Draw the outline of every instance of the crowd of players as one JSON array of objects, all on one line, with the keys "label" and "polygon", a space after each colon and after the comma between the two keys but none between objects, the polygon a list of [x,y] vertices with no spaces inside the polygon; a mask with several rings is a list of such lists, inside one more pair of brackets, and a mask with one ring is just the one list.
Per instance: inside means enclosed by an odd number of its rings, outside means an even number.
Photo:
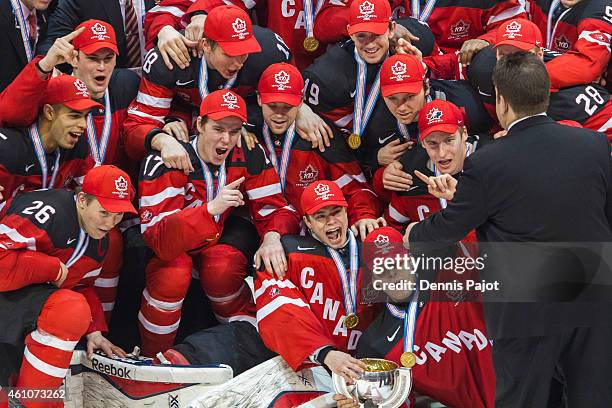
[{"label": "crowd of players", "polygon": [[[77,0],[61,0],[45,15],[49,2],[40,0],[5,0],[20,34],[26,62],[14,73],[1,73],[4,89],[0,95],[0,180],[2,191],[0,234],[0,334],[1,384],[25,388],[58,388],[64,379],[73,349],[84,336],[89,354],[98,348],[109,355],[126,356],[124,351],[106,339],[121,274],[124,261],[124,233],[137,229],[153,255],[142,260],[147,287],[131,296],[143,298],[137,316],[121,316],[138,324],[143,355],[178,364],[201,364],[224,358],[210,352],[210,332],[197,333],[175,346],[182,308],[192,277],[196,275],[228,342],[242,340],[253,356],[235,362],[238,373],[278,353],[296,370],[318,363],[349,380],[358,376],[365,366],[354,356],[387,358],[413,367],[415,391],[456,407],[493,407],[495,379],[480,304],[468,302],[424,302],[414,293],[379,305],[361,302],[361,242],[401,242],[405,226],[447,206],[467,156],[505,133],[496,115],[492,74],[498,60],[530,52],[545,64],[551,83],[550,104],[542,109],[559,122],[605,133],[612,141],[612,108],[609,73],[612,6],[604,0],[514,1],[435,0],[402,2],[388,0],[229,2],[209,0],[166,0],[156,3],[121,1],[122,25],[100,19],[75,21]],[[254,292],[244,281],[256,268]],[[21,401],[26,407],[45,406],[49,403]]]}]

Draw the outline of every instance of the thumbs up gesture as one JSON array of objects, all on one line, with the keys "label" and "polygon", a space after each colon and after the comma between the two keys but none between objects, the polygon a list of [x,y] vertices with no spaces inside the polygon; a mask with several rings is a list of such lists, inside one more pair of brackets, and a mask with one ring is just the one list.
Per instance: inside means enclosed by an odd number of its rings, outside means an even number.
[{"label": "thumbs up gesture", "polygon": [[208,202],[207,207],[209,214],[214,215],[212,216],[221,214],[231,207],[236,207],[244,205],[243,195],[239,190],[239,185],[245,180],[244,176],[229,184],[225,185],[212,201]]},{"label": "thumbs up gesture", "polygon": [[67,63],[73,64],[75,61],[77,56],[77,52],[71,43],[76,37],[82,33],[85,27],[82,27],[74,31],[63,37],[57,38],[52,46],[48,51],[45,57],[38,64],[41,69],[45,71],[51,71],[56,66],[60,64]]}]

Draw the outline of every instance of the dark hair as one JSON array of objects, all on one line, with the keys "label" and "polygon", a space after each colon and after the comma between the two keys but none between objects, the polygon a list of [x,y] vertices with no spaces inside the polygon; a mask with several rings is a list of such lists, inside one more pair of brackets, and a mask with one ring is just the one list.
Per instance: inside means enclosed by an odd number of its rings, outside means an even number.
[{"label": "dark hair", "polygon": [[535,55],[529,52],[518,52],[503,56],[498,61],[493,72],[493,82],[496,88],[497,94],[502,96],[517,115],[524,116],[545,112],[549,106],[550,80],[544,63]]}]

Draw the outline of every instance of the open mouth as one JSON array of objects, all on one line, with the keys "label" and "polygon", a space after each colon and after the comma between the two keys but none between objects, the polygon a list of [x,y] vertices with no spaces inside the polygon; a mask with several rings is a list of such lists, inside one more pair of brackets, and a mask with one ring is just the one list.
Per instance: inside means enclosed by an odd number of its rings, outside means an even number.
[{"label": "open mouth", "polygon": [[336,242],[340,239],[341,229],[340,227],[332,229],[326,231],[326,235],[330,242]]},{"label": "open mouth", "polygon": [[438,161],[438,167],[442,168],[446,168],[449,167],[452,161],[451,159],[445,159],[447,160],[442,160]]},{"label": "open mouth", "polygon": [[283,120],[276,119],[272,119],[271,122],[275,125],[280,126],[284,126],[286,122],[286,120],[282,119]]},{"label": "open mouth", "polygon": [[222,156],[226,154],[228,150],[227,148],[216,148],[215,151],[218,156]]},{"label": "open mouth", "polygon": [[103,85],[106,79],[106,76],[102,75],[99,75],[94,77],[94,81],[95,81],[97,85]]},{"label": "open mouth", "polygon": [[81,132],[69,132],[69,136],[76,141],[78,141],[79,137],[84,133]]},{"label": "open mouth", "polygon": [[226,72],[228,73],[228,77],[230,77],[230,78],[234,76],[238,73],[239,69],[230,69]]},{"label": "open mouth", "polygon": [[379,49],[380,48],[374,48],[376,49],[367,50],[369,49],[364,49],[364,54],[370,56],[374,56],[378,53]]}]

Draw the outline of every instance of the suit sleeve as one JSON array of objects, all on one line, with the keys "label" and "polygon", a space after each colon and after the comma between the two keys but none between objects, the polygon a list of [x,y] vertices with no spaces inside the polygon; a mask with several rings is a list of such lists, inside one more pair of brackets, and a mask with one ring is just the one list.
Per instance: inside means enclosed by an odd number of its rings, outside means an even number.
[{"label": "suit sleeve", "polygon": [[453,201],[448,203],[446,208],[430,216],[412,228],[409,237],[410,243],[427,242],[440,242],[449,243],[456,242],[462,239],[473,229],[484,223],[488,216],[486,189],[481,173],[473,164],[471,158],[467,158],[465,163],[464,170],[457,186],[457,191]]},{"label": "suit sleeve", "polygon": [[8,85],[0,95],[0,126],[21,127],[32,124],[37,119],[39,107],[42,103],[44,92],[51,76],[49,74],[45,80],[41,78],[35,65],[44,57],[42,56],[37,56],[25,67],[12,83]]},{"label": "suit sleeve", "polygon": [[37,48],[37,53],[42,54],[46,54],[53,44],[55,40],[68,34],[83,21],[82,14],[80,8],[77,4],[76,0],[63,0],[58,2],[57,6],[49,18],[47,28],[47,34],[45,39]]},{"label": "suit sleeve", "polygon": [[141,230],[145,242],[161,260],[171,260],[185,252],[209,244],[217,239],[219,235],[219,229],[212,216],[208,213],[206,202],[195,208],[184,208],[186,189],[188,178],[180,171],[166,168],[163,164],[160,156],[156,152],[151,154],[142,162],[139,186],[139,209]]},{"label": "suit sleeve", "polygon": [[[316,350],[322,347],[335,343],[326,333],[326,329],[312,311],[302,293],[290,279],[278,280],[265,272],[259,272],[254,282],[255,286],[255,299],[257,311],[257,321],[258,329],[264,343],[268,348],[282,356],[287,362],[291,368],[297,371],[305,360]],[[292,264],[289,260],[289,268],[292,268]]]},{"label": "suit sleeve", "polygon": [[505,21],[515,18],[520,18],[527,19],[528,17],[522,1],[518,0],[506,0],[494,2],[494,7],[487,9],[483,15],[483,26],[486,32],[477,38],[487,41],[491,44],[495,44],[496,30],[499,25]]}]

